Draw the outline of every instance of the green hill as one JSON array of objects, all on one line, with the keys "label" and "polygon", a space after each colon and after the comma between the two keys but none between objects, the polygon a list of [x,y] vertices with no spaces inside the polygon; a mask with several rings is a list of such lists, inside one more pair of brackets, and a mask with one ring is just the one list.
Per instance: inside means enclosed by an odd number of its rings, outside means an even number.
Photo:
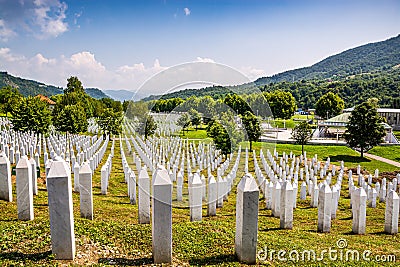
[{"label": "green hill", "polygon": [[[34,96],[40,94],[47,96],[50,96],[63,93],[63,88],[45,84],[37,81],[25,79],[18,77],[13,76],[5,72],[0,72],[0,88],[7,86],[10,86],[18,89],[20,93],[24,96]],[[109,98],[106,94],[99,89],[95,88],[88,88],[84,90],[92,97],[96,99]]]},{"label": "green hill", "polygon": [[277,74],[273,76],[260,78],[254,82],[258,85],[286,81],[295,81],[317,79],[339,78],[362,73],[367,73],[388,70],[400,63],[400,35],[381,42],[371,43],[357,47],[329,57],[311,66],[287,71]]}]

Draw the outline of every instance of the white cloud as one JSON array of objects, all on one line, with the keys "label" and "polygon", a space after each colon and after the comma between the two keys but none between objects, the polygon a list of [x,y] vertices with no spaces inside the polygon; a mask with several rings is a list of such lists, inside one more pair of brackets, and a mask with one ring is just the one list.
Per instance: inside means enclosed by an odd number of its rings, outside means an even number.
[{"label": "white cloud", "polygon": [[[109,69],[99,61],[96,58],[94,54],[88,51],[84,51],[67,56],[62,55],[55,58],[49,58],[44,55],[39,53],[31,57],[15,54],[10,49],[5,47],[0,49],[0,59],[2,71],[8,71],[10,74],[24,78],[36,80],[48,84],[62,87],[66,87],[66,79],[72,76],[77,76],[82,82],[85,87],[96,87],[102,89],[124,89],[134,91],[140,89],[140,95],[145,96],[149,94],[157,94],[165,92],[169,90],[178,84],[187,84],[188,81],[201,81],[224,85],[235,84],[239,84],[250,81],[246,78],[253,80],[262,76],[266,73],[262,70],[250,67],[240,68],[240,72],[231,67],[216,63],[212,59],[199,57],[191,63],[187,63],[175,66],[171,68],[164,66],[156,58],[152,65],[147,66],[143,63],[139,63],[123,65],[114,69]],[[195,86],[190,82],[187,86],[191,88]],[[161,72],[161,75],[154,75]],[[141,87],[144,83],[145,87]]]},{"label": "white cloud", "polygon": [[17,34],[14,31],[9,28],[8,28],[3,19],[0,19],[0,41],[4,41],[4,42],[8,41],[8,39],[15,36]]},{"label": "white cloud", "polygon": [[67,15],[66,17],[67,4],[61,0],[22,0],[16,1],[4,0],[0,0],[1,5],[0,14],[0,41],[6,42],[7,41],[18,34],[25,33],[30,34],[39,39],[43,39],[54,38],[67,31],[68,31],[68,24],[66,21]]},{"label": "white cloud", "polygon": [[32,57],[28,58],[24,56],[15,54],[8,48],[0,48],[0,62],[2,63],[1,70],[10,72],[10,74],[24,78],[32,79],[49,84],[64,87],[66,86],[66,79],[72,76],[77,76],[82,82],[85,87],[96,87],[102,89],[119,89],[136,90],[150,77],[167,68],[160,65],[161,64],[157,58],[152,66],[147,67],[142,63],[121,66],[114,70],[107,69],[103,64],[96,59],[93,53],[85,51],[71,55],[68,57],[62,55],[56,58],[47,58],[43,55],[39,53]]},{"label": "white cloud", "polygon": [[267,75],[266,71],[262,69],[258,69],[253,67],[248,66],[246,67],[241,67],[239,70],[244,74],[252,81],[253,81],[261,77],[263,77],[267,76]]},{"label": "white cloud", "polygon": [[208,58],[197,57],[195,62],[203,62],[214,63],[216,62],[212,59]]},{"label": "white cloud", "polygon": [[185,7],[184,10],[185,15],[188,16],[191,14],[191,10],[189,8]]},{"label": "white cloud", "polygon": [[64,21],[66,17],[65,11],[67,10],[67,6],[65,2],[61,2],[58,0],[34,0],[35,7],[34,10],[35,17],[34,18],[34,23],[40,27],[40,32],[41,32],[38,36],[39,38],[44,39],[51,37],[56,37],[61,34],[68,30],[68,24]]}]

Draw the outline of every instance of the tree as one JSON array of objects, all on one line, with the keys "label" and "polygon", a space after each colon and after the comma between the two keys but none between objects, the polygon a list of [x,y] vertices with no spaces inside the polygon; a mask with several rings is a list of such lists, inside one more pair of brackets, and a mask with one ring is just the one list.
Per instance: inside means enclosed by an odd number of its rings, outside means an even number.
[{"label": "tree", "polygon": [[240,96],[236,94],[227,94],[224,99],[224,103],[228,106],[235,112],[237,112],[237,114],[244,115],[246,111],[250,111],[251,113],[251,109],[247,102]]},{"label": "tree", "polygon": [[186,129],[190,126],[191,120],[189,114],[185,113],[181,115],[177,121],[177,125],[181,127],[182,127],[183,132],[184,134],[185,129]]},{"label": "tree", "polygon": [[333,117],[340,114],[344,108],[344,103],[343,99],[338,96],[340,95],[335,94],[332,92],[328,92],[319,98],[315,106],[316,110],[315,111],[317,115],[323,118],[328,119],[328,117]]},{"label": "tree", "polygon": [[74,134],[78,133],[87,132],[88,124],[85,112],[81,105],[66,105],[58,112],[56,116],[53,123],[57,131],[66,132]]},{"label": "tree", "polygon": [[369,102],[364,102],[364,103],[357,105],[351,113],[347,127],[344,137],[350,147],[359,149],[361,153],[361,157],[363,158],[363,153],[382,142],[382,138],[385,136],[385,132],[384,128],[382,124],[382,119],[379,115],[373,103]]},{"label": "tree", "polygon": [[296,105],[296,101],[292,94],[289,92],[287,92],[279,90],[275,90],[275,91],[268,93],[269,92],[264,93],[265,96],[271,109],[272,113],[275,118],[288,119],[290,119],[293,115],[297,108]]},{"label": "tree", "polygon": [[48,104],[37,97],[29,97],[27,98],[21,98],[14,108],[11,113],[12,115],[11,121],[13,125],[14,130],[23,132],[32,131],[36,133],[40,133],[44,134],[47,133],[51,124],[51,112],[48,107]]},{"label": "tree", "polygon": [[220,149],[222,154],[227,155],[231,153],[232,151],[232,146],[230,137],[227,131],[223,126],[220,121],[216,120],[217,119],[212,119],[209,123],[207,127],[207,136],[213,139],[215,145],[217,149]]},{"label": "tree", "polygon": [[259,121],[257,117],[249,111],[246,111],[244,115],[243,117],[242,115],[242,121],[247,133],[248,139],[250,143],[250,150],[252,150],[252,142],[258,141],[260,139],[261,135],[261,129]]},{"label": "tree", "polygon": [[148,115],[145,123],[144,132],[145,137],[147,140],[147,137],[153,135],[155,132],[157,128],[157,125],[154,119],[151,115]]},{"label": "tree", "polygon": [[111,108],[106,108],[100,115],[96,120],[99,126],[105,134],[119,134],[122,130],[122,118],[123,120],[122,112],[118,111],[115,111]]},{"label": "tree", "polygon": [[8,117],[8,113],[13,111],[18,104],[19,101],[21,100],[22,96],[16,88],[13,88],[9,86],[7,86],[0,89],[0,104],[2,104],[2,108],[3,112],[7,115],[5,116]]},{"label": "tree", "polygon": [[190,118],[192,126],[193,124],[196,128],[196,131],[198,128],[198,124],[199,126],[202,122],[202,117],[200,113],[196,110],[195,109],[191,109],[188,111]]},{"label": "tree", "polygon": [[81,82],[77,77],[73,76],[71,76],[71,77],[67,79],[67,88],[64,90],[64,94],[75,92],[78,93],[85,93],[84,89]]},{"label": "tree", "polygon": [[304,154],[304,147],[311,138],[311,132],[312,128],[311,127],[307,121],[302,121],[296,125],[295,126],[292,131],[292,136],[296,143],[301,144],[302,148],[302,154]]}]

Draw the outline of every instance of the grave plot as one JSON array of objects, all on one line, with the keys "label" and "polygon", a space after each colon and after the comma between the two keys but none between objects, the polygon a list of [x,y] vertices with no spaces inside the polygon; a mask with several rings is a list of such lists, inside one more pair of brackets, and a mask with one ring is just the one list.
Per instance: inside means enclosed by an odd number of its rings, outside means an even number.
[{"label": "grave plot", "polygon": [[[1,138],[0,175],[2,248],[0,262],[7,264],[96,264],[151,265],[155,263],[189,264],[196,265],[225,263],[264,264],[283,264],[275,258],[271,260],[260,257],[260,250],[320,249],[337,248],[337,241],[345,239],[349,248],[361,251],[368,249],[375,253],[400,254],[399,248],[392,240],[397,237],[399,206],[399,177],[383,178],[378,170],[371,174],[362,172],[362,166],[353,171],[346,168],[346,162],[319,161],[317,156],[295,155],[289,151],[280,154],[274,149],[250,151],[244,143],[231,154],[224,156],[210,144],[176,137],[150,137],[145,139],[132,133],[114,137],[66,135],[37,136],[3,131]],[[35,164],[40,168],[36,196],[32,168]],[[21,188],[29,193],[20,193]],[[385,244],[385,252],[380,244]]]}]

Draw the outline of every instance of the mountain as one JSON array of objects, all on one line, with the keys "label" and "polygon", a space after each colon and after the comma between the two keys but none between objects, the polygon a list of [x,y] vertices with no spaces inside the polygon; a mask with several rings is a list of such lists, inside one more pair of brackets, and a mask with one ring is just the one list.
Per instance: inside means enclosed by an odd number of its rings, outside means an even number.
[{"label": "mountain", "polygon": [[101,90],[97,88],[86,88],[85,91],[87,94],[93,98],[97,99],[106,98],[111,98],[107,95]]},{"label": "mountain", "polygon": [[18,89],[21,94],[25,96],[34,96],[38,94],[49,96],[63,93],[63,88],[47,85],[43,83],[31,80],[29,80],[17,77],[11,75],[6,72],[0,72],[0,88],[7,86],[10,86]]},{"label": "mountain", "polygon": [[[45,84],[37,81],[25,79],[18,77],[13,76],[5,72],[0,72],[0,88],[7,86],[10,86],[18,89],[20,93],[24,96],[34,96],[40,94],[47,96],[50,96],[63,93],[63,88]],[[92,97],[97,99],[104,98],[110,98],[100,90],[96,88],[88,88],[84,90]]]},{"label": "mountain", "polygon": [[287,71],[268,77],[259,78],[254,82],[258,85],[286,81],[295,81],[317,79],[339,78],[362,73],[367,73],[385,70],[388,70],[400,63],[400,35],[380,42],[366,44],[329,57],[311,66]]},{"label": "mountain", "polygon": [[[104,93],[109,96],[115,100],[121,101],[128,100],[132,100],[133,97],[138,98],[135,96],[135,92],[130,91],[126,90],[104,90]],[[134,100],[138,100],[140,99],[136,99]]]}]

